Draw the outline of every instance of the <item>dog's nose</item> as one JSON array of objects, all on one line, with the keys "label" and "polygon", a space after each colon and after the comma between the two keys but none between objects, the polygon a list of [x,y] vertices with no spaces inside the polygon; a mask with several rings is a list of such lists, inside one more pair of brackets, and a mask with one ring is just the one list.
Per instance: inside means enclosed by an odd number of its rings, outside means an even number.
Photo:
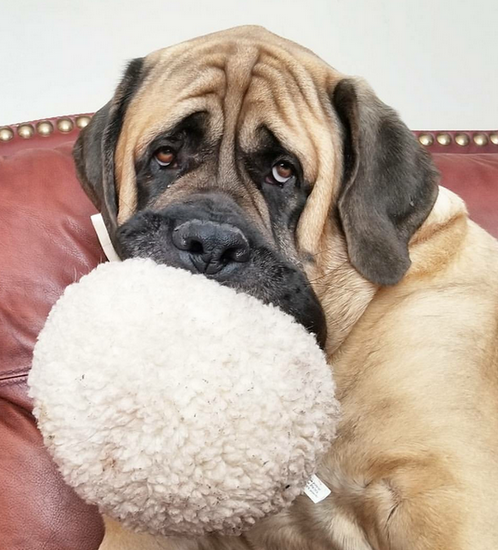
[{"label": "dog's nose", "polygon": [[225,268],[234,264],[248,261],[250,257],[250,246],[248,240],[240,229],[232,225],[204,220],[191,220],[181,224],[173,230],[172,241],[176,248],[187,253],[180,256],[188,269],[192,269],[192,265],[198,272],[213,275],[218,273]]}]

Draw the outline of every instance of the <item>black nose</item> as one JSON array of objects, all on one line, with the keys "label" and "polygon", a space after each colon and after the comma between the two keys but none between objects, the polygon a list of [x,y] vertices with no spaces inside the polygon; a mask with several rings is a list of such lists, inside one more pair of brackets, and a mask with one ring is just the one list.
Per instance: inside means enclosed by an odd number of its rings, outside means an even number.
[{"label": "black nose", "polygon": [[250,257],[250,247],[247,239],[240,229],[232,225],[204,220],[191,220],[181,224],[173,230],[172,241],[176,248],[187,253],[181,255],[183,263],[187,264],[187,268],[192,269],[192,265],[199,272],[211,275],[218,273],[225,268],[233,267],[235,263],[247,262]]}]

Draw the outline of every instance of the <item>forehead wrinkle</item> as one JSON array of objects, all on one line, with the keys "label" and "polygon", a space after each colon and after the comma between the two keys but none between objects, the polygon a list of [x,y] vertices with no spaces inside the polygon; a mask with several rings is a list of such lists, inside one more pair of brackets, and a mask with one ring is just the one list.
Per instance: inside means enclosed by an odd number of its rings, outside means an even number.
[{"label": "forehead wrinkle", "polygon": [[[225,71],[227,64],[232,68],[234,64],[233,58],[237,61],[250,51],[258,51],[258,58],[249,69],[263,62],[272,65],[284,65],[310,107],[316,102],[316,88],[314,103],[310,97],[309,82],[313,80],[301,64],[325,65],[315,54],[304,48],[261,29],[249,27],[245,27],[226,32],[200,37],[177,45],[154,52],[146,57],[146,64],[149,69],[148,74],[136,99],[143,97],[160,97],[162,90],[171,88],[171,83],[184,84],[175,88],[177,101],[192,99],[198,95],[217,94],[223,101],[227,86]],[[154,133],[162,130],[160,121],[137,146],[139,150],[143,149],[144,143]],[[164,107],[155,113],[158,118],[162,118],[166,109]],[[148,120],[146,125],[151,126],[154,121]],[[227,101],[223,106],[226,115]],[[225,131],[229,125],[225,119]],[[287,50],[293,51],[291,56]],[[293,117],[289,117],[288,124]]]},{"label": "forehead wrinkle", "polygon": [[[279,93],[271,84],[270,79],[265,79],[261,74],[253,78],[251,85],[251,89],[246,96],[239,122],[238,130],[239,132],[239,142],[246,151],[250,152],[259,147],[258,140],[253,139],[254,135],[262,125],[269,126],[278,116],[283,124],[289,129],[295,125],[293,117],[288,115],[288,107],[292,109],[294,114],[296,114],[295,107],[292,101],[282,101],[285,92]],[[282,141],[286,141],[285,137]]]},{"label": "forehead wrinkle", "polygon": [[259,58],[259,48],[255,47],[242,49],[237,46],[226,59],[225,71],[226,75],[226,93],[222,103],[224,119],[223,136],[220,148],[218,178],[221,183],[226,179],[231,180],[230,176],[235,176],[235,135],[244,99],[250,86],[253,69]]},{"label": "forehead wrinkle", "polygon": [[[304,120],[309,123],[310,117],[314,118],[317,124],[327,125],[329,121],[328,110],[325,106],[330,107],[330,99],[323,86],[317,86],[313,74],[294,62],[284,70],[277,57],[269,56],[257,68],[265,82],[272,92],[280,114],[285,112],[289,126],[296,126],[295,121],[300,121],[302,127]],[[292,111],[289,117],[288,111]]]},{"label": "forehead wrinkle", "polygon": [[209,115],[207,128],[209,138],[213,140],[221,139],[222,130],[222,122],[221,109],[219,104],[206,100],[211,98],[205,96],[203,97],[191,98],[176,106],[174,112],[171,112],[169,116],[158,118],[157,113],[152,113],[143,121],[142,125],[143,129],[138,137],[134,142],[133,153],[135,158],[142,155],[152,141],[162,134],[166,134],[176,127],[180,123],[189,116],[197,112],[205,111]]},{"label": "forehead wrinkle", "polygon": [[223,98],[226,85],[226,80],[224,68],[224,53],[219,51],[206,53],[199,51],[194,58],[191,52],[179,59],[165,59],[152,71],[148,78],[149,82],[144,88],[148,95],[155,95],[169,89],[175,89],[177,100],[183,100],[192,95],[200,95],[204,93],[217,93]]},{"label": "forehead wrinkle", "polygon": [[259,44],[248,44],[242,49],[240,43],[236,44],[225,62],[226,86],[226,93],[223,99],[223,134],[220,146],[218,164],[217,182],[220,187],[224,187],[231,194],[239,196],[241,200],[247,201],[259,218],[258,226],[271,237],[270,222],[270,214],[265,200],[252,181],[242,174],[236,161],[236,138],[244,102],[251,85],[254,68],[257,64],[259,59]]},{"label": "forehead wrinkle", "polygon": [[[123,123],[124,133],[133,143],[133,152],[134,158],[142,154],[148,145],[158,134],[163,133],[172,128],[185,117],[195,112],[204,111],[210,113],[210,127],[215,135],[220,133],[222,109],[218,91],[224,88],[225,84],[224,73],[216,68],[214,72],[196,73],[197,77],[186,86],[179,85],[177,79],[175,85],[164,84],[144,86],[130,104]],[[118,151],[122,151],[121,136],[118,145]]]},{"label": "forehead wrinkle", "polygon": [[266,87],[268,100],[272,101],[275,107],[274,112],[278,113],[283,122],[293,129],[297,130],[297,122],[301,117],[297,105],[299,99],[299,95],[291,86],[287,86],[286,77],[282,78],[281,72],[273,68],[267,66],[259,70],[259,74],[261,78],[259,87]]},{"label": "forehead wrinkle", "polygon": [[224,65],[224,59],[228,44],[226,40],[221,44],[217,44],[210,42],[198,42],[198,38],[188,42],[158,50],[150,54],[145,58],[148,66],[150,75],[149,80],[157,82],[169,77],[171,73],[180,71],[183,75],[191,69],[195,69],[190,73],[195,75],[196,69],[199,65],[216,67],[222,69]]},{"label": "forehead wrinkle", "polygon": [[[187,116],[197,111],[207,111],[210,115],[210,125],[216,137],[220,138],[222,122],[222,100],[225,95],[226,77],[223,69],[224,57],[222,52],[211,44],[202,44],[198,47],[186,49],[182,47],[179,52],[176,46],[155,52],[148,57],[149,65],[155,62],[156,66],[151,69],[146,82],[140,89],[140,94],[133,98],[126,115],[124,125],[133,126],[135,130],[128,133],[134,141],[134,155],[138,156],[157,135],[165,132]],[[193,57],[193,48],[197,54]],[[171,59],[173,53],[176,55]]]},{"label": "forehead wrinkle", "polygon": [[296,61],[296,58],[290,56],[288,52],[284,50],[279,50],[279,55],[277,56],[274,49],[267,49],[260,65],[261,68],[269,70],[272,69],[284,79],[285,79],[288,86],[292,86],[297,94],[299,94],[307,105],[309,111],[314,113],[317,118],[323,113],[323,107],[320,90],[324,88],[322,80],[318,86],[314,76],[313,71],[311,71]]},{"label": "forehead wrinkle", "polygon": [[218,97],[212,96],[192,98],[170,110],[166,109],[165,113],[150,110],[140,104],[138,106],[138,113],[127,113],[116,149],[116,165],[124,164],[125,159],[129,157],[134,161],[145,152],[148,146],[158,135],[163,134],[172,129],[180,122],[188,116],[196,112],[205,111],[209,113],[208,133],[212,139],[219,139],[222,131],[221,112]]},{"label": "forehead wrinkle", "polygon": [[[241,148],[249,152],[256,151],[259,147],[259,140],[257,137],[258,127],[265,126],[271,131],[285,149],[292,153],[300,159],[306,179],[312,182],[315,180],[317,172],[318,154],[313,138],[313,134],[316,129],[317,125],[310,124],[310,120],[306,119],[297,111],[297,116],[301,123],[298,122],[290,124],[278,109],[272,109],[267,102],[263,111],[263,116],[254,115],[249,111],[246,118],[252,119],[251,125],[242,125],[242,131],[240,137]],[[271,116],[267,115],[271,112]]]},{"label": "forehead wrinkle", "polygon": [[[320,91],[311,72],[286,53],[278,49],[278,55],[283,54],[288,63],[282,63],[281,59],[274,53],[274,49],[266,48],[254,70],[254,76],[244,109],[246,120],[252,119],[252,131],[253,135],[259,124],[265,123],[284,146],[302,159],[302,164],[308,179],[314,182],[319,172],[320,157],[327,151],[319,151],[320,147],[315,143],[314,134],[317,130],[321,133],[330,131],[331,121],[322,96],[326,96],[328,105],[328,94]],[[241,143],[250,144],[255,143],[247,127],[241,124]]]}]

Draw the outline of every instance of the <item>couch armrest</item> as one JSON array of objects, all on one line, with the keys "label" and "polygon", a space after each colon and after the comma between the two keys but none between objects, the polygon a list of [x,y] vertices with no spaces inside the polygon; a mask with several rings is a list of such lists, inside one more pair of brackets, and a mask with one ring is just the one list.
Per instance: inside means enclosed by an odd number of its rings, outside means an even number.
[{"label": "couch armrest", "polygon": [[102,520],[96,509],[83,503],[63,481],[55,465],[46,452],[41,435],[36,426],[34,419],[27,409],[26,382],[25,376],[0,381],[2,393],[0,400],[0,511],[0,528],[2,547],[9,550],[98,550],[104,533]]},{"label": "couch armrest", "polygon": [[32,404],[27,394],[26,378],[30,368],[34,343],[51,307],[66,286],[88,272],[104,258],[94,234],[89,216],[96,211],[76,181],[70,144],[56,148],[23,150],[13,155],[0,156],[0,432],[0,549],[5,550],[97,550],[103,537],[103,524],[97,509],[86,505],[63,481],[44,446],[31,411]]}]

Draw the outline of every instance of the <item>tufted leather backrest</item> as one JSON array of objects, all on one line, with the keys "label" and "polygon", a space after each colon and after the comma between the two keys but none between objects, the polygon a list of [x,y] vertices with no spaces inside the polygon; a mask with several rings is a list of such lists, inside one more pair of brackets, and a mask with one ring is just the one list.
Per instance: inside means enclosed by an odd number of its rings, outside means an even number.
[{"label": "tufted leather backrest", "polygon": [[[103,526],[96,510],[82,503],[63,482],[45,450],[31,414],[31,405],[26,393],[26,377],[30,367],[33,345],[50,309],[67,285],[77,280],[104,259],[89,220],[94,208],[77,183],[71,155],[71,148],[80,127],[88,122],[88,115],[18,125],[0,129],[0,511],[0,549],[13,550],[97,550],[103,535]],[[442,184],[460,194],[467,202],[471,216],[491,233],[498,237],[498,145],[490,138],[498,133],[467,133],[468,145],[460,146],[455,140],[459,133],[448,133],[450,141],[446,146],[439,143],[437,133],[418,133],[421,142],[426,141],[442,174]],[[486,142],[478,146],[473,136],[485,135]]]}]

